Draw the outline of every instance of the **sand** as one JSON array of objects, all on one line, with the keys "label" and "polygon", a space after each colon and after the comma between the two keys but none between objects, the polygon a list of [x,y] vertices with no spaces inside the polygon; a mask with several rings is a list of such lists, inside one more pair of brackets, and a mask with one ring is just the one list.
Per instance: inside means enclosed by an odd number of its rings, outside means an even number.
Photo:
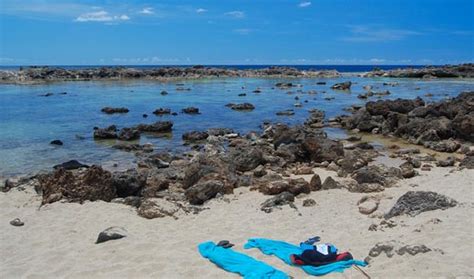
[{"label": "sand", "polygon": [[[422,172],[414,178],[402,180],[394,187],[385,190],[379,208],[373,215],[378,216],[388,211],[399,196],[410,190],[431,190],[455,199],[460,203],[457,207],[423,213],[415,217],[403,216],[393,218],[397,226],[379,231],[368,231],[370,224],[380,224],[381,218],[367,216],[358,212],[357,201],[365,194],[353,193],[340,189],[314,192],[296,200],[297,210],[286,206],[269,214],[262,212],[258,205],[269,197],[243,188],[236,189],[235,194],[209,201],[205,206],[211,208],[196,215],[179,215],[178,221],[170,217],[148,220],[138,216],[133,208],[124,205],[104,202],[87,202],[83,205],[60,202],[40,207],[40,198],[32,189],[20,190],[14,189],[7,193],[0,193],[0,221],[1,225],[0,246],[0,278],[236,278],[240,276],[224,271],[200,256],[196,247],[201,241],[227,239],[236,244],[236,249],[274,266],[296,278],[309,278],[301,269],[286,265],[276,258],[264,255],[255,249],[244,250],[243,246],[247,239],[253,237],[264,237],[296,243],[318,234],[323,241],[333,243],[341,250],[349,250],[357,259],[364,259],[372,247],[379,242],[394,240],[413,245],[424,245],[436,251],[415,255],[395,255],[391,258],[381,255],[375,258],[365,270],[373,278],[472,278],[474,274],[474,219],[473,202],[474,170],[457,171],[453,168],[434,168],[429,172]],[[110,226],[123,226],[130,235],[125,238],[100,244],[94,244],[99,232]],[[360,272],[351,268],[340,274],[330,274],[325,278],[365,278]],[[10,226],[9,221],[18,217],[26,223],[23,227]],[[302,207],[302,201],[307,198],[315,199],[317,205],[313,207]],[[317,169],[323,180],[327,175],[336,176],[333,172]],[[435,217],[442,222],[434,222]]]}]

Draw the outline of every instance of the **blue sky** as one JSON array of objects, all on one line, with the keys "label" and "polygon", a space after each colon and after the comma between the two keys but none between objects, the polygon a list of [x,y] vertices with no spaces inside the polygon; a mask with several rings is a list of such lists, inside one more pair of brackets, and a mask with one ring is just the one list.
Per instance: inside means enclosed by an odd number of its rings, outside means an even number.
[{"label": "blue sky", "polygon": [[103,0],[99,1],[15,0],[0,0],[0,65],[13,65],[47,64],[51,65],[150,64],[440,64],[474,62],[474,0],[264,0],[138,1]]}]

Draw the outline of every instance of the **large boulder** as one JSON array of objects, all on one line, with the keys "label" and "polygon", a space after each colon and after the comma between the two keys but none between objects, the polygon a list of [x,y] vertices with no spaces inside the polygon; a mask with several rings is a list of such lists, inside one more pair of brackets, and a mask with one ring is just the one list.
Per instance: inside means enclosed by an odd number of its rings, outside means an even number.
[{"label": "large boulder", "polygon": [[340,142],[320,137],[309,137],[304,139],[303,143],[301,145],[301,149],[304,155],[303,155],[306,160],[314,162],[335,161],[340,158],[344,156],[343,144]]},{"label": "large boulder", "polygon": [[112,125],[106,128],[99,128],[95,129],[93,135],[94,139],[115,139],[118,137],[117,134],[117,129],[115,125]]},{"label": "large boulder", "polygon": [[158,121],[152,124],[139,124],[133,128],[142,132],[151,132],[160,133],[167,132],[171,132],[173,125],[174,124],[170,121]]},{"label": "large boulder", "polygon": [[116,192],[118,197],[137,196],[140,194],[141,189],[145,186],[146,182],[146,176],[139,174],[136,169],[131,169],[124,172],[119,172],[113,173],[112,177],[112,181],[114,188],[115,186]]},{"label": "large boulder", "polygon": [[263,154],[261,150],[257,148],[253,147],[245,147],[232,151],[230,154],[231,162],[235,165],[235,169],[239,171],[250,171],[254,169],[258,166],[263,163]]},{"label": "large boulder", "polygon": [[192,186],[185,191],[186,197],[191,204],[196,205],[200,205],[208,200],[213,198],[219,193],[224,193],[225,189],[225,186],[223,182],[218,180],[207,180],[209,181],[202,182]]},{"label": "large boulder", "polygon": [[70,202],[77,202],[102,200],[108,202],[117,197],[116,190],[113,183],[112,174],[109,172],[104,170],[99,166],[93,166],[82,171],[75,172],[66,170],[61,167],[50,174],[40,176],[39,179],[40,184],[39,186],[43,196],[42,204],[52,203],[64,199]]},{"label": "large boulder", "polygon": [[132,128],[123,128],[120,131],[119,135],[118,133],[118,139],[120,140],[127,141],[136,140],[140,138],[140,131],[137,130]]},{"label": "large boulder", "polygon": [[208,138],[209,136],[210,135],[206,132],[200,131],[189,131],[191,132],[187,132],[182,135],[182,139],[185,141],[192,142],[198,141],[202,141]]},{"label": "large boulder", "polygon": [[443,210],[457,205],[457,201],[443,195],[434,192],[428,191],[409,191],[400,197],[392,208],[385,216],[386,219],[401,215],[406,214],[413,217],[423,212],[428,211],[434,210],[441,209]]}]

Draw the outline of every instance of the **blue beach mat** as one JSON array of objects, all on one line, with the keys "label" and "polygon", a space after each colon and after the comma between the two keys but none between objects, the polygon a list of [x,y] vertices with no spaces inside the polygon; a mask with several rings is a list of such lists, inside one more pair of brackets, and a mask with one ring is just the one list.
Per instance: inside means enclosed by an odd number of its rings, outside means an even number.
[{"label": "blue beach mat", "polygon": [[367,262],[355,260],[341,261],[317,267],[313,266],[306,265],[300,266],[292,264],[290,257],[290,255],[295,254],[300,254],[304,251],[299,247],[294,245],[286,242],[260,238],[248,239],[248,241],[243,248],[247,249],[256,248],[262,252],[267,255],[274,255],[290,265],[295,266],[301,267],[305,272],[311,275],[320,276],[333,272],[343,272],[347,268],[351,267],[352,265],[365,266],[367,265]]},{"label": "blue beach mat", "polygon": [[290,277],[282,271],[278,270],[267,264],[244,254],[235,251],[231,249],[226,249],[217,245],[212,242],[202,242],[198,247],[200,254],[218,266],[227,271],[240,274],[243,277],[247,279],[289,279]]}]

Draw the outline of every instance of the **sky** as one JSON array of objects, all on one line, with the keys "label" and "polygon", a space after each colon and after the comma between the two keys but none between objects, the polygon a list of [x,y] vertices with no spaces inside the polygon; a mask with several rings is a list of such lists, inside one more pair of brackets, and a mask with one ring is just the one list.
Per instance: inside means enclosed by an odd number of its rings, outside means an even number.
[{"label": "sky", "polygon": [[398,65],[454,64],[474,61],[474,0],[213,0],[165,0],[161,1],[79,0],[0,0],[0,65],[142,65],[249,64],[336,65],[340,64],[379,65],[389,64]]}]

